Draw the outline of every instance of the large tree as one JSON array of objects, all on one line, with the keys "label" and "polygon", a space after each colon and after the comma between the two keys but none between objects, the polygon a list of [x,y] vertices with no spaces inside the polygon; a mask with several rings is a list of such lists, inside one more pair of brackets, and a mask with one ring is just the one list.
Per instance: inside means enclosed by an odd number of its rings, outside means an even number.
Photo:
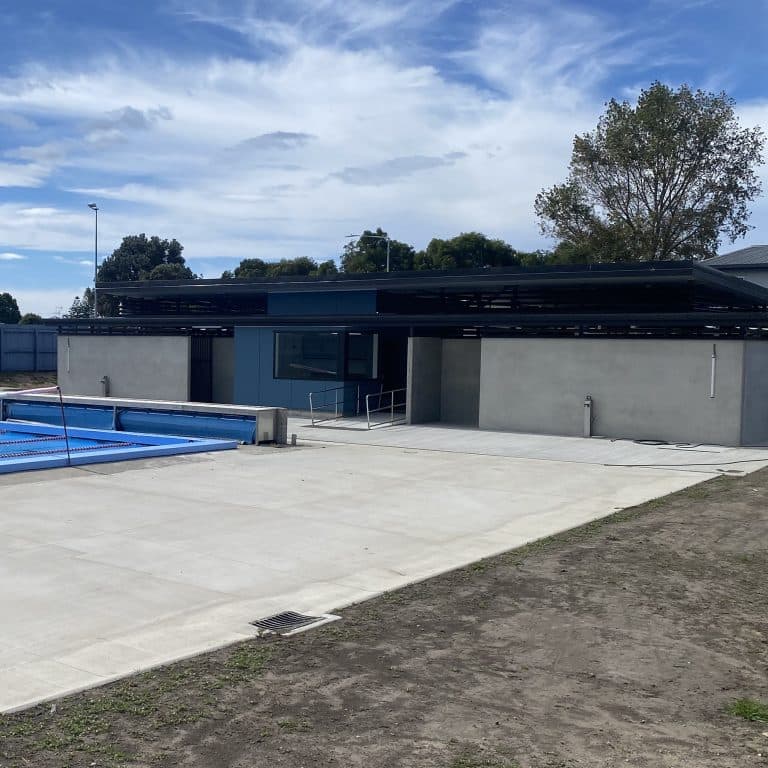
[{"label": "large tree", "polygon": [[[183,246],[175,239],[162,239],[157,236],[148,237],[144,233],[124,237],[119,247],[99,265],[97,276],[98,282],[112,282],[166,279],[194,279],[198,276],[188,267],[182,254]],[[114,314],[118,308],[116,298],[105,295],[99,295],[98,302],[99,315],[106,316]],[[93,298],[90,293],[84,296],[77,308],[74,303],[69,312],[70,317],[88,317],[86,301],[90,303],[92,315]]]},{"label": "large tree", "polygon": [[518,252],[501,239],[492,239],[479,232],[467,232],[449,239],[432,238],[425,250],[417,253],[414,260],[414,267],[419,270],[430,269],[454,269],[496,267],[518,265],[520,261]]},{"label": "large tree", "polygon": [[16,300],[9,292],[4,292],[0,294],[0,323],[17,324],[21,318],[21,314]]},{"label": "large tree", "polygon": [[[365,230],[361,236],[355,240],[348,243],[344,248],[341,260],[342,272],[361,272],[365,273],[385,271],[387,266],[387,242],[388,234],[379,227],[375,231]],[[413,270],[415,252],[412,246],[396,240],[389,240],[390,271]]]},{"label": "large tree", "polygon": [[701,258],[716,254],[722,236],[732,241],[748,232],[749,203],[762,191],[756,168],[762,161],[764,137],[760,128],[741,128],[734,112],[734,101],[726,95],[695,91],[684,85],[675,90],[657,81],[641,92],[636,105],[611,99],[595,130],[575,137],[568,179],[537,195],[535,207],[543,232],[568,243],[572,253],[589,252],[595,261]]},{"label": "large tree", "polygon": [[163,279],[193,279],[197,276],[186,264],[182,255],[183,247],[176,239],[162,239],[157,236],[148,237],[144,233],[124,237],[119,247],[100,265],[97,273],[99,282],[109,282]]}]

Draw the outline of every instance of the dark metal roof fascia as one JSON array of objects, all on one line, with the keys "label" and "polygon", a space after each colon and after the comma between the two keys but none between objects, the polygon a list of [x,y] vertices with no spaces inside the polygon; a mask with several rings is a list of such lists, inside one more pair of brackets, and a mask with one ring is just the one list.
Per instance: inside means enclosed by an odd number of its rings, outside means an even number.
[{"label": "dark metal roof fascia", "polygon": [[644,280],[648,282],[669,282],[692,277],[694,264],[690,262],[661,262],[657,264],[585,265],[595,269],[554,267],[547,269],[487,270],[415,272],[347,276],[335,279],[252,281],[243,282],[236,280],[158,281],[112,283],[98,283],[97,288],[101,293],[123,296],[158,296],[230,293],[235,294],[383,290],[402,290],[431,287],[447,288],[486,285],[545,284],[616,283]]},{"label": "dark metal roof fascia", "polygon": [[265,327],[274,328],[287,327],[315,329],[322,327],[343,329],[355,327],[381,328],[456,326],[497,326],[502,325],[535,327],[577,325],[634,325],[648,327],[713,324],[742,324],[768,327],[768,312],[731,311],[717,312],[700,312],[632,313],[549,313],[545,314],[481,313],[454,315],[370,315],[337,317],[321,316],[286,316],[276,317],[260,316],[233,318],[229,317],[209,317],[202,319],[198,315],[184,318],[152,317],[99,318],[95,319],[48,321],[61,327],[148,328],[153,327],[199,329],[242,327]]}]

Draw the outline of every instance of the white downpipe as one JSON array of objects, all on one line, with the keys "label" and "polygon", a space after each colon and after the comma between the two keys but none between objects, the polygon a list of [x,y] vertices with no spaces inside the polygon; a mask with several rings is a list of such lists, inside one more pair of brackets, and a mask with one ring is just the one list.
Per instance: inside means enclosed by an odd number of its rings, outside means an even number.
[{"label": "white downpipe", "polygon": [[709,395],[710,399],[714,399],[716,395],[716,375],[717,359],[716,344],[713,344],[712,350],[711,363],[710,393]]}]

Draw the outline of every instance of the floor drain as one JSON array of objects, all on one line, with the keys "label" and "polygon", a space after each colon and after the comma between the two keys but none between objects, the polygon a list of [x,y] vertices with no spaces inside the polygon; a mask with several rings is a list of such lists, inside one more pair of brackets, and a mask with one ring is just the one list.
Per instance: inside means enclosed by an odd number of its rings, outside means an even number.
[{"label": "floor drain", "polygon": [[287,611],[278,614],[249,622],[263,632],[271,632],[286,636],[310,629],[332,621],[337,620],[341,617],[330,614],[309,615],[291,611]]}]

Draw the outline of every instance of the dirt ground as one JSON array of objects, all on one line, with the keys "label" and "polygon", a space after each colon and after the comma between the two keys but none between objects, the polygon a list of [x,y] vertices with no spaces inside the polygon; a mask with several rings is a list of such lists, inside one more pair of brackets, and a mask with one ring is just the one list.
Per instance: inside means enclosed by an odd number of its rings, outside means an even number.
[{"label": "dirt ground", "polygon": [[292,638],[258,639],[0,720],[0,766],[48,768],[125,765],[202,768],[293,768],[323,766],[490,768],[733,767],[768,765],[768,723],[746,721],[727,713],[726,706],[741,697],[768,700],[768,585],[768,470],[742,478],[724,477],[562,535],[341,611],[343,620]]},{"label": "dirt ground", "polygon": [[50,386],[55,386],[57,377],[55,372],[0,372],[0,391],[7,389],[21,389]]}]

